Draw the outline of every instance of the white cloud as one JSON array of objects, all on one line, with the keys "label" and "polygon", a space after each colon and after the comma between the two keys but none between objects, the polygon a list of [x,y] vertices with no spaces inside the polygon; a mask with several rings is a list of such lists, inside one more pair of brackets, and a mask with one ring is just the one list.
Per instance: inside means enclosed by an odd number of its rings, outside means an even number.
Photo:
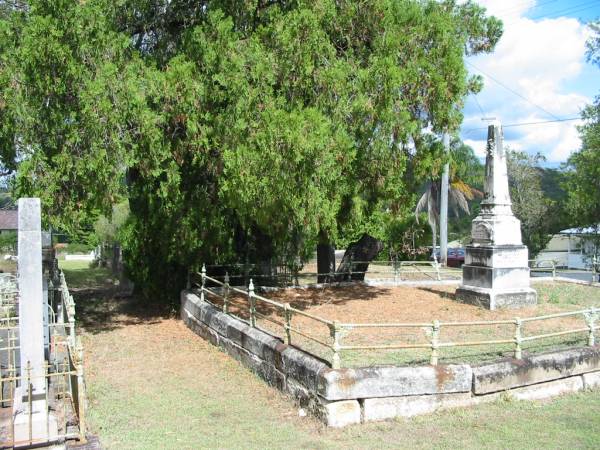
[{"label": "white cloud", "polygon": [[[499,118],[504,124],[543,121],[577,116],[584,105],[592,100],[574,89],[566,90],[565,85],[574,85],[585,64],[585,42],[588,36],[587,26],[572,18],[562,17],[551,19],[532,20],[523,16],[535,5],[536,1],[510,0],[480,0],[479,3],[488,8],[488,12],[501,18],[504,23],[504,33],[493,54],[480,56],[470,59],[476,73],[481,73],[484,77],[485,88],[477,97],[485,115]],[[540,152],[551,161],[564,161],[572,151],[577,150],[580,144],[575,122],[556,123],[523,127],[510,131],[513,136],[518,135],[518,139],[506,142],[513,148],[520,148],[531,153]],[[467,111],[463,129],[481,127],[480,112],[472,107]],[[463,138],[480,154],[486,147],[480,132],[477,139],[463,132]],[[508,89],[497,83],[494,79],[505,85]],[[520,97],[509,90],[515,91]]]}]

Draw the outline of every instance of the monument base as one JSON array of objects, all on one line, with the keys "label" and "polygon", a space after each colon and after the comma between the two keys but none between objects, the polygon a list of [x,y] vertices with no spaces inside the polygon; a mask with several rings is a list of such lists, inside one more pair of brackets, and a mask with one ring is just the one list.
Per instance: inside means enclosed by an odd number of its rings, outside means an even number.
[{"label": "monument base", "polygon": [[530,306],[537,304],[537,292],[530,287],[530,271],[528,265],[528,248],[523,245],[470,245],[466,247],[465,262],[463,266],[463,282],[456,292],[456,298],[463,302],[480,306],[491,310],[503,308],[516,308]]},{"label": "monument base", "polygon": [[529,306],[535,306],[537,303],[537,292],[531,288],[524,288],[505,290],[492,289],[469,286],[470,287],[462,286],[456,290],[456,298],[460,301],[485,308],[490,310],[518,308]]},{"label": "monument base", "polygon": [[23,396],[24,392],[24,388],[17,388],[15,392],[15,403],[13,411],[14,419],[14,448],[35,446],[42,444],[56,442],[58,439],[58,424],[56,416],[48,410],[48,406],[45,399],[37,399],[30,402],[24,399],[28,396]]}]

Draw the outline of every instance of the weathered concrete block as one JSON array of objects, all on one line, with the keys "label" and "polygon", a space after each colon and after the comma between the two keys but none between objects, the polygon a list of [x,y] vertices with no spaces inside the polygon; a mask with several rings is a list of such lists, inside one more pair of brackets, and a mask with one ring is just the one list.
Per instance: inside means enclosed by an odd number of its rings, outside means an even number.
[{"label": "weathered concrete block", "polygon": [[496,363],[473,367],[473,392],[478,395],[510,389],[544,382],[593,371],[600,370],[600,347],[596,346],[530,356],[521,360],[512,359]]},{"label": "weathered concrete block", "polygon": [[584,388],[587,389],[591,389],[595,388],[600,387],[600,371],[595,371],[597,372],[592,372],[583,374],[582,377],[584,384]]},{"label": "weathered concrete block", "polygon": [[250,328],[247,324],[243,322],[238,320],[234,320],[233,322],[227,324],[226,337],[242,347],[245,336],[247,332]]},{"label": "weathered concrete block", "polygon": [[533,306],[537,304],[537,292],[531,288],[526,288],[514,289],[506,291],[470,286],[461,286],[456,291],[456,298],[460,301],[464,303],[470,304],[491,310],[502,309],[514,309],[529,306]]},{"label": "weathered concrete block", "polygon": [[199,320],[200,320],[200,305],[201,303],[199,297],[194,292],[187,290],[181,291],[181,310],[186,309],[191,314]]},{"label": "weathered concrete block", "polygon": [[255,328],[247,327],[242,338],[242,346],[251,352],[257,355],[266,361],[271,363],[278,368],[282,368],[282,353],[287,347],[281,340],[262,331]]},{"label": "weathered concrete block", "polygon": [[181,309],[181,317],[184,322],[192,331],[200,336],[209,342],[213,345],[218,346],[219,344],[219,335],[209,327],[205,324],[196,319],[187,309]]},{"label": "weathered concrete block", "polygon": [[295,379],[311,390],[316,391],[321,381],[320,373],[330,368],[325,362],[320,360],[314,356],[293,347],[287,346],[281,353],[283,371],[286,375]]},{"label": "weathered concrete block", "polygon": [[376,367],[353,369],[325,370],[322,374],[318,391],[319,395],[328,400],[335,400],[361,398],[394,397],[413,395],[466,392],[470,392],[472,380],[472,373],[470,365],[441,365],[437,366],[407,367]]},{"label": "weathered concrete block", "polygon": [[537,400],[556,396],[567,393],[583,390],[584,386],[582,377],[580,376],[571,377],[538,384],[514,389],[507,392],[507,394],[516,399],[521,400]]},{"label": "weathered concrete block", "polygon": [[465,265],[478,266],[499,268],[528,267],[528,248],[524,245],[510,245],[494,247],[495,246],[474,246],[470,245],[466,247],[465,258]]},{"label": "weathered concrete block", "polygon": [[315,394],[307,389],[304,385],[293,378],[289,376],[286,379],[285,392],[301,406],[307,406],[311,400],[311,399],[315,397]]},{"label": "weathered concrete block", "polygon": [[328,427],[342,427],[353,424],[361,423],[361,411],[359,403],[357,400],[344,400],[346,401],[326,402],[320,405],[318,414]]},{"label": "weathered concrete block", "polygon": [[408,417],[431,413],[437,410],[458,407],[464,407],[472,404],[472,398],[471,393],[456,393],[452,394],[442,394],[396,397],[374,398],[363,400],[363,421],[375,421],[389,419],[396,417]]},{"label": "weathered concrete block", "polygon": [[221,337],[219,343],[220,345],[228,354],[262,378],[270,385],[276,387],[281,390],[284,390],[285,386],[285,378],[284,374],[268,363],[262,360],[260,357],[237,345],[228,339]]}]

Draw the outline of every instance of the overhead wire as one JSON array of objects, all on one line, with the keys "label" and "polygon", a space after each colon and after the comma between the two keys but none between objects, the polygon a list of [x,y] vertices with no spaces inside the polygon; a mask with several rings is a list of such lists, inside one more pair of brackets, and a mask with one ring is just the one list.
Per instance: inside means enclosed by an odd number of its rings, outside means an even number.
[{"label": "overhead wire", "polygon": [[[502,128],[507,128],[516,127],[537,125],[544,124],[562,122],[578,120],[582,119],[581,115],[576,117],[565,118],[559,119],[542,121],[526,122],[506,124],[502,124]],[[473,131],[484,130],[488,127],[478,127],[464,130],[463,132],[467,134]]]},{"label": "overhead wire", "polygon": [[482,107],[481,106],[475,94],[473,94],[473,97],[483,117],[485,116],[485,114]]},{"label": "overhead wire", "polygon": [[[491,15],[496,15],[500,16],[500,15],[508,17],[511,16],[515,16],[522,13],[523,5],[518,5],[520,6],[515,6],[502,10],[497,11],[497,13]],[[540,6],[544,6],[548,4],[554,3],[559,0],[548,0],[548,1],[537,3],[534,2],[528,9],[531,10],[539,8]]]},{"label": "overhead wire", "polygon": [[482,70],[470,62],[465,59],[465,63],[481,73],[503,87],[510,92],[534,106],[548,115],[555,119],[559,119],[558,117],[530,100],[518,92],[509,87],[505,84]]},{"label": "overhead wire", "polygon": [[533,17],[520,16],[522,17],[517,17],[518,12],[513,15],[509,15],[508,20],[503,21],[505,25],[515,23],[517,22],[519,18],[524,18],[535,21],[536,20],[557,18],[563,16],[567,14],[572,14],[592,9],[600,6],[598,0],[591,1],[580,3],[576,5],[572,5],[567,8],[557,10],[542,14],[531,16]]}]

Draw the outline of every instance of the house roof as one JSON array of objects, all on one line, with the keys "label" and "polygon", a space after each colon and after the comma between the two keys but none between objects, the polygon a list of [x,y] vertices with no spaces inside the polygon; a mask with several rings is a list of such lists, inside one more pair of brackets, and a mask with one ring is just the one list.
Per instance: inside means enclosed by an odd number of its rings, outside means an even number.
[{"label": "house roof", "polygon": [[595,234],[600,227],[600,224],[599,227],[585,227],[573,228],[567,229],[560,231],[560,234]]},{"label": "house roof", "polygon": [[0,230],[18,230],[18,210],[0,210]]}]

